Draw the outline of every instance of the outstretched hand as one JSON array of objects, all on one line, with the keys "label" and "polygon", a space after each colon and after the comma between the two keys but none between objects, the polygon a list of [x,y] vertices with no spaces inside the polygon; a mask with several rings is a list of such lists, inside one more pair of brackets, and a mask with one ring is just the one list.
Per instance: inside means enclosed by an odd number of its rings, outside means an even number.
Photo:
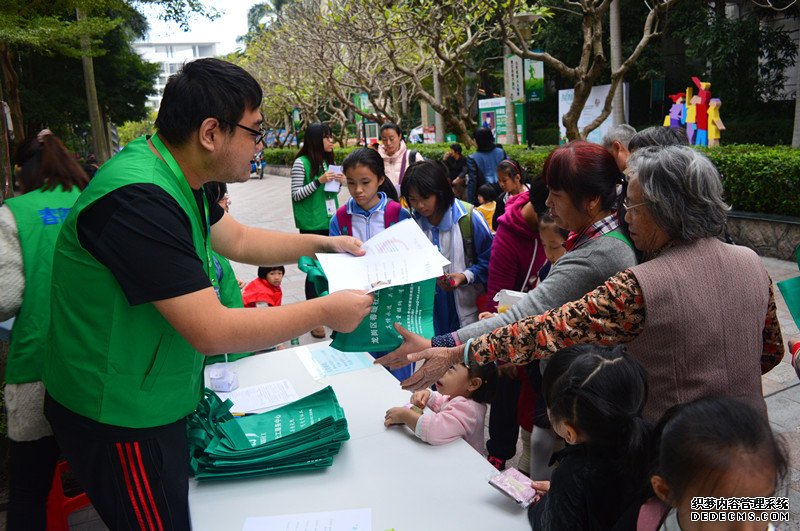
[{"label": "outstretched hand", "polygon": [[365,252],[362,248],[362,243],[359,239],[349,236],[333,236],[327,238],[327,252],[340,253],[348,253],[357,256],[361,256],[365,254]]},{"label": "outstretched hand", "polygon": [[373,295],[362,290],[343,290],[328,295],[320,299],[326,304],[325,319],[324,324],[336,331],[343,332],[351,332],[356,329],[361,322],[370,312],[374,299]]},{"label": "outstretched hand", "polygon": [[459,362],[463,359],[463,347],[458,346],[454,347],[438,347],[430,348],[418,353],[408,355],[409,361],[413,362],[422,360],[426,360],[424,364],[407,379],[400,383],[403,389],[413,391],[428,388],[440,379],[450,367]]},{"label": "outstretched hand", "polygon": [[431,347],[431,341],[402,327],[399,323],[395,323],[394,328],[402,337],[403,343],[396,349],[384,356],[375,360],[374,364],[379,364],[393,370],[403,367],[415,360],[409,360],[408,355],[420,352]]}]

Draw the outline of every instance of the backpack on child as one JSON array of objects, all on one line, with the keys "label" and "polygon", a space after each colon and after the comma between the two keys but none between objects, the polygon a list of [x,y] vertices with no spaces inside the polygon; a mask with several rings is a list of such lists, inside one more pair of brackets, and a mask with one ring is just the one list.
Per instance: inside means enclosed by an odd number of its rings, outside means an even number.
[{"label": "backpack on child", "polygon": [[472,223],[473,205],[463,200],[458,200],[466,211],[466,216],[461,217],[458,221],[463,243],[466,268],[472,266],[475,262],[475,258],[476,254],[474,246],[474,236]]},{"label": "backpack on child", "polygon": [[[336,210],[336,218],[342,235],[352,235],[352,215],[347,212],[347,205],[343,205]],[[399,221],[401,206],[398,202],[389,200],[387,203],[384,212],[384,228],[387,228],[395,224]]]}]

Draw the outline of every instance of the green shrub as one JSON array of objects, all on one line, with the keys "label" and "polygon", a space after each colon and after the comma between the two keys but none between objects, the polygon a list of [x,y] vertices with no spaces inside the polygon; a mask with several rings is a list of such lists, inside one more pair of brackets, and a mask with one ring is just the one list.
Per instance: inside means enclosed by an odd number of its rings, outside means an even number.
[{"label": "green shrub", "polygon": [[267,164],[289,166],[293,163],[298,151],[298,147],[284,147],[282,148],[269,148],[264,150],[264,159]]},{"label": "green shrub", "polygon": [[800,151],[787,146],[764,147],[760,145],[746,144],[725,146],[702,150],[714,163],[722,174],[726,200],[731,204],[734,210],[796,217],[800,217]]},{"label": "green shrub", "polygon": [[[715,164],[722,174],[726,200],[735,210],[795,217],[800,217],[800,150],[785,146],[767,146],[752,144],[724,145],[712,149],[700,148]],[[555,146],[537,146],[529,150],[526,146],[504,146],[507,154],[524,166],[532,177],[541,173],[545,159]],[[297,152],[296,148],[265,149],[265,158],[268,164],[291,165]],[[418,150],[426,159],[440,160],[449,149],[449,143],[408,145],[410,149]],[[335,160],[340,163],[355,147],[335,148]],[[466,155],[475,150],[465,150]]]}]

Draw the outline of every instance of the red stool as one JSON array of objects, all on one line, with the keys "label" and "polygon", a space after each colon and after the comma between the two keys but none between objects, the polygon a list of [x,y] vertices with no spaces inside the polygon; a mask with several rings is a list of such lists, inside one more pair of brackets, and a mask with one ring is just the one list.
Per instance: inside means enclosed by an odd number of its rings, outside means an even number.
[{"label": "red stool", "polygon": [[71,513],[90,505],[90,502],[87,495],[83,492],[75,496],[71,497],[66,496],[63,488],[62,475],[70,471],[68,463],[64,460],[60,460],[57,464],[50,492],[48,496],[47,505],[47,531],[69,531],[68,518]]}]

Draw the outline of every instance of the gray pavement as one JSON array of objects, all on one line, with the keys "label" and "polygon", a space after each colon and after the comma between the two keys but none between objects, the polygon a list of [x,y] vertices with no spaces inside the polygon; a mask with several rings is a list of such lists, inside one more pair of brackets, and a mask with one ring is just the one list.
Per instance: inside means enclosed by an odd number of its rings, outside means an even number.
[{"label": "gray pavement", "polygon": [[[790,497],[791,520],[788,524],[779,525],[778,529],[800,529],[800,382],[790,363],[788,352],[783,361],[769,373],[762,377],[763,391],[767,402],[770,422],[774,430],[783,437],[788,448],[792,467],[786,494]],[[232,202],[230,213],[242,223],[271,230],[295,232],[290,199],[290,178],[266,175],[263,180],[252,179],[248,182],[228,186]],[[304,275],[294,266],[288,266],[282,289],[284,293],[284,304],[304,300]],[[796,263],[770,258],[762,259],[773,280],[777,282],[800,274]],[[784,341],[791,339],[800,339],[800,332],[791,317],[780,293],[776,287],[776,300]],[[241,280],[250,281],[256,277],[256,267],[233,263],[235,272]],[[301,344],[318,341],[306,333],[301,339]],[[344,187],[339,195],[342,201],[349,196]],[[509,464],[514,465],[520,453]]]}]

